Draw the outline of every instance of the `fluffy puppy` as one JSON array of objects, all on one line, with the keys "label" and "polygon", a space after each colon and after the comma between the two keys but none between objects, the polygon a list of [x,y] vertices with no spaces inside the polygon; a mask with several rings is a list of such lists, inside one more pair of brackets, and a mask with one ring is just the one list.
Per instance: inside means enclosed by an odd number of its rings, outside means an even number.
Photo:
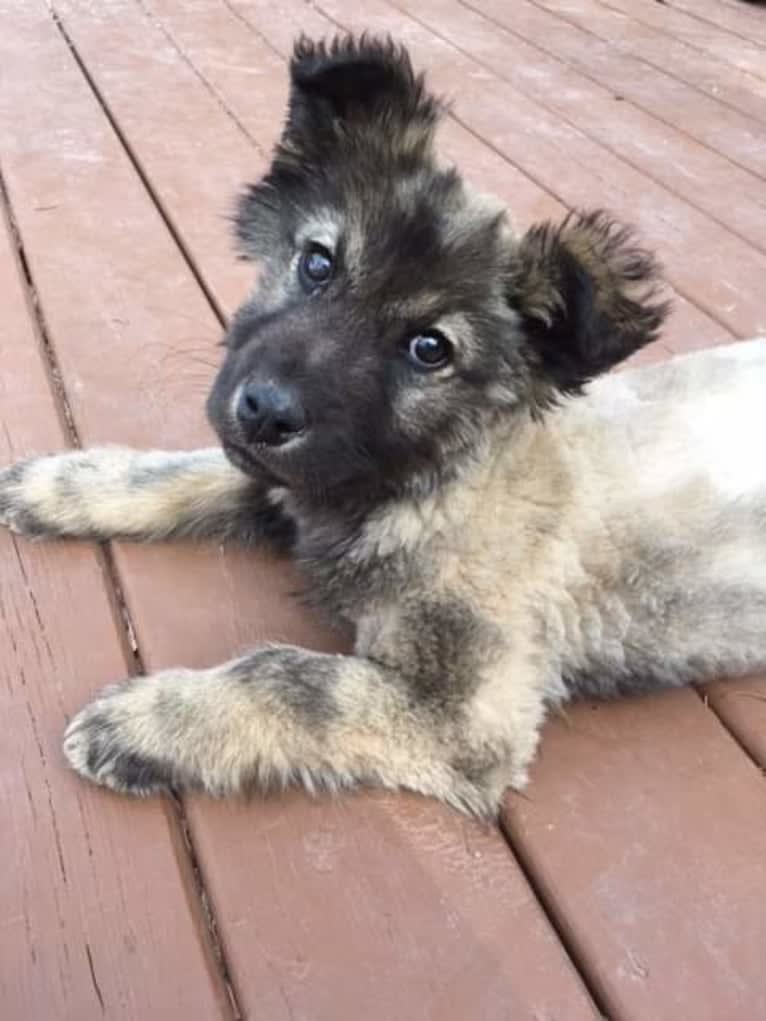
[{"label": "fluffy puppy", "polygon": [[494,814],[507,785],[523,786],[547,708],[579,695],[604,696],[742,673],[766,666],[766,469],[760,441],[766,426],[766,341],[706,352],[650,369],[597,378],[655,338],[667,309],[655,294],[655,261],[603,212],[579,213],[516,237],[501,207],[471,192],[456,170],[438,163],[432,139],[441,108],[402,50],[387,40],[343,37],[326,44],[300,39],[294,50],[287,120],[267,176],[241,196],[236,227],[243,253],[260,264],[257,289],[234,317],[207,408],[222,448],[190,453],[138,452],[117,448],[78,451],[16,464],[0,475],[0,521],[24,535],[151,540],[195,535],[270,545],[300,563],[317,603],[356,626],[355,654],[337,657],[290,646],[268,646],[209,670],[174,669],[109,687],[71,721],[63,747],[74,769],[95,782],[133,795],[195,787],[219,796],[298,780],[310,789],[366,783],[417,790],[478,814]]}]

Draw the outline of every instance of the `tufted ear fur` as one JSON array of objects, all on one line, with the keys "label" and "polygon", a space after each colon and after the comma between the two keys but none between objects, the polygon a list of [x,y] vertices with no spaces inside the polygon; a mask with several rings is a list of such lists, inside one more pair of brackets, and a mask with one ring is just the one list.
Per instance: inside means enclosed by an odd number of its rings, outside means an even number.
[{"label": "tufted ear fur", "polygon": [[285,125],[267,174],[240,194],[233,218],[242,258],[261,260],[278,246],[288,224],[297,223],[304,212],[320,203],[328,206],[341,192],[360,194],[360,182],[373,191],[382,182],[432,166],[432,139],[442,108],[441,102],[426,90],[423,77],[414,73],[407,50],[390,39],[365,35],[339,35],[331,39],[315,41],[303,36],[296,42],[290,65],[291,84]]},{"label": "tufted ear fur", "polygon": [[427,92],[422,75],[415,75],[408,53],[389,38],[382,39],[364,34],[358,37],[340,34],[329,41],[315,41],[303,36],[296,42],[290,66],[291,86],[287,123],[282,141],[300,149],[341,133],[373,133],[402,150],[416,150],[419,156],[429,147],[441,109],[439,101]]},{"label": "tufted ear fur", "polygon": [[588,380],[603,373],[655,339],[669,309],[669,303],[657,300],[659,267],[652,255],[634,243],[632,230],[614,221],[603,211],[571,213],[561,225],[538,224],[522,237],[514,253],[508,291],[509,301],[522,317],[537,380],[542,385],[538,403],[550,403],[557,395],[577,393]]}]

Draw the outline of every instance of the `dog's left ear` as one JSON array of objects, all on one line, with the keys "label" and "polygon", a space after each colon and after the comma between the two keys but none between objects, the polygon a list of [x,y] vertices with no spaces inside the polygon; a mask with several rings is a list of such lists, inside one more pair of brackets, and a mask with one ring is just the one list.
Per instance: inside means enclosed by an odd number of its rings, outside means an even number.
[{"label": "dog's left ear", "polygon": [[284,141],[299,149],[337,137],[339,131],[364,131],[369,129],[383,139],[394,131],[398,148],[421,152],[429,146],[441,109],[441,103],[426,91],[423,76],[415,74],[407,51],[389,38],[381,39],[364,34],[360,36],[337,36],[328,42],[301,37],[295,45],[290,67],[291,87]]},{"label": "dog's left ear", "polygon": [[634,243],[632,230],[615,222],[603,211],[571,214],[561,225],[544,224],[535,226],[521,238],[513,254],[508,293],[509,302],[521,315],[539,389],[540,404],[555,398],[557,394],[576,394],[587,381],[611,368],[656,338],[660,327],[669,310],[669,303],[657,300],[659,267],[652,255]]}]

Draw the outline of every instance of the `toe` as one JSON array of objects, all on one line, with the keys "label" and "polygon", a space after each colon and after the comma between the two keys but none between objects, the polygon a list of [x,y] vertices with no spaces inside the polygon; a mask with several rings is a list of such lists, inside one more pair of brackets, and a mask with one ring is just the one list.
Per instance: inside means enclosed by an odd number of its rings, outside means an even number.
[{"label": "toe", "polygon": [[97,784],[119,792],[139,796],[146,796],[172,788],[172,772],[165,764],[133,747],[119,726],[106,712],[88,707],[73,719],[66,732],[63,744],[64,753],[72,768],[81,776]]}]

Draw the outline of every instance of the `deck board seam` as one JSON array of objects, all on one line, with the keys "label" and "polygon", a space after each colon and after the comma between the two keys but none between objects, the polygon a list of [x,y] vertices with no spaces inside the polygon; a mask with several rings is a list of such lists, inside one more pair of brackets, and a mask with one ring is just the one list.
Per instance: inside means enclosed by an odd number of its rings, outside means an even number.
[{"label": "deck board seam", "polygon": [[39,344],[41,359],[45,369],[55,408],[67,440],[73,447],[81,447],[80,439],[54,350],[44,312],[33,277],[3,171],[0,165],[0,201],[8,227],[12,244],[18,263],[22,285],[27,299],[34,332]]},{"label": "deck board seam", "polygon": [[[760,75],[748,68],[743,68],[726,60],[716,53],[697,45],[683,36],[676,35],[672,29],[668,28],[663,34],[677,42],[682,43],[702,55],[708,60],[717,62],[726,68],[750,75],[755,78],[765,80],[766,76]],[[613,6],[605,0],[595,0],[599,5],[618,13],[650,29],[657,30],[655,26],[645,21],[632,12],[628,14],[621,9]],[[723,32],[728,31],[716,25],[711,27]],[[685,13],[669,4],[676,13]],[[740,38],[734,33],[730,33],[734,39]]]},{"label": "deck board seam", "polygon": [[665,0],[666,5],[678,14],[710,27],[714,29],[718,32],[726,33],[736,39],[752,44],[753,40],[742,33],[726,25],[721,24],[706,16],[678,5],[671,0]]},{"label": "deck board seam", "polygon": [[[736,727],[729,723],[725,709],[711,700],[705,686],[693,684],[691,688],[701,701],[706,709],[713,713],[724,731],[733,741],[744,755],[766,779],[766,760],[761,761],[757,751],[751,749],[746,741],[738,733]],[[737,681],[729,681],[731,685]]]},{"label": "deck board seam", "polygon": [[[504,75],[499,72],[481,57],[471,52],[407,9],[399,7],[395,0],[387,0],[391,7],[409,17],[423,28],[455,49],[469,60],[486,70],[501,82],[505,82],[514,89],[587,138],[596,145],[608,152],[684,204],[693,208],[723,230],[761,254],[766,254],[766,240],[761,246],[744,236],[734,227],[724,222],[715,213],[693,201],[687,194],[674,188],[644,167],[637,164],[620,149],[609,145],[584,127]],[[559,59],[523,36],[506,29],[511,34],[554,59]],[[682,137],[697,145],[696,139],[671,125],[665,125]],[[763,184],[764,179],[746,168],[737,168],[753,177],[753,184]],[[706,150],[722,158],[721,153],[705,144]],[[580,75],[606,91],[604,86],[585,75]],[[659,122],[652,112],[643,110],[646,115]],[[625,99],[626,104],[639,108],[629,100]],[[490,19],[491,23],[503,28],[501,24]],[[465,4],[468,8],[481,15],[478,11]]]},{"label": "deck board seam", "polygon": [[[13,245],[22,273],[22,281],[29,304],[32,322],[39,340],[42,360],[51,389],[52,399],[70,445],[75,448],[82,448],[82,443],[71,408],[54,346],[50,334],[8,190],[0,167],[0,202],[7,220]],[[186,849],[186,867],[193,878],[194,908],[198,913],[200,928],[208,942],[210,957],[215,966],[216,977],[223,989],[231,1021],[241,1021],[244,1016],[235,989],[229,965],[219,935],[219,928],[209,895],[206,891],[183,803],[178,798],[167,823],[178,831],[180,845]],[[93,544],[104,580],[105,590],[113,611],[117,633],[126,656],[126,662],[132,665],[134,674],[146,674],[144,661],[111,547],[107,544]],[[49,6],[51,17],[113,128],[114,122],[96,91],[81,59],[55,11]],[[115,131],[119,141],[123,145],[120,133]]]},{"label": "deck board seam", "polygon": [[[545,3],[541,3],[537,0],[527,0],[539,10],[550,15],[601,42],[613,46],[616,54],[627,57],[631,60],[644,65],[684,85],[724,108],[731,110],[760,124],[766,123],[766,118],[761,118],[753,111],[714,94],[696,83],[674,73],[669,66],[657,64],[642,54],[631,50],[621,44],[615,44],[608,38],[577,20],[567,16],[565,11],[553,10]],[[676,37],[667,36],[654,26],[641,22],[643,27],[662,38],[670,38],[676,45],[686,47],[696,55],[699,51],[684,40]],[[718,61],[726,69],[744,77],[759,78],[746,69]],[[631,20],[631,16],[620,9],[606,5],[602,5],[612,12],[621,16],[627,20]],[[758,98],[754,92],[753,99]]]},{"label": "deck board seam", "polygon": [[242,1005],[244,1001],[237,988],[232,969],[221,934],[221,930],[211,896],[208,890],[193,833],[193,828],[188,816],[183,798],[174,792],[169,798],[173,817],[181,836],[186,855],[186,862],[190,868],[190,875],[204,927],[226,994],[231,1013],[231,1021],[244,1021],[245,1015]]},{"label": "deck board seam", "polygon": [[231,0],[222,0],[222,4],[232,15],[249,29],[264,45],[268,49],[282,60],[285,60],[285,55],[272,43],[270,39],[265,35],[240,11],[231,3]]},{"label": "deck board seam", "polygon": [[52,0],[48,0],[48,7],[54,23],[113,132],[154,207],[171,236],[183,260],[203,294],[219,324],[225,328],[227,317],[200,270],[194,257],[177,229],[160,196],[154,187],[137,154],[112,111],[106,99],[80,54]]},{"label": "deck board seam", "polygon": [[608,993],[603,984],[593,972],[585,953],[580,949],[575,931],[567,922],[564,912],[557,907],[556,899],[545,887],[524,847],[523,841],[517,838],[513,833],[511,824],[507,821],[506,812],[501,810],[498,828],[508,846],[509,851],[526,880],[545,918],[579,976],[599,1015],[599,1021],[620,1021],[618,1014],[610,1003]]},{"label": "deck board seam", "polygon": [[158,14],[149,8],[143,0],[135,0],[136,4],[148,19],[162,34],[165,39],[173,48],[183,62],[200,82],[205,90],[245,138],[249,141],[264,160],[268,159],[268,152],[249,130],[239,117],[225,102],[218,92],[199,70]]},{"label": "deck board seam", "polygon": [[[584,67],[553,49],[548,49],[536,39],[531,38],[475,5],[469,0],[455,0],[458,4],[507,34],[517,38],[570,70],[581,78],[592,83],[605,92],[613,95],[613,89],[599,78],[589,73]],[[754,178],[754,182],[761,184],[766,177],[740,162],[728,153],[711,145],[704,140],[664,118],[656,111],[625,95],[622,102],[638,110],[684,138],[689,140]],[[695,90],[708,101],[717,102],[723,107],[735,110],[739,115],[754,120],[754,126],[766,125],[766,118],[761,119],[751,112],[745,112],[722,101],[701,90]],[[539,4],[534,0],[527,0],[536,9],[574,27],[581,28],[578,24]],[[689,83],[669,74],[663,70],[656,68],[660,74],[664,74],[689,88],[694,87]],[[483,63],[477,56],[465,51],[472,59]],[[602,42],[609,43],[593,33],[588,34]],[[631,54],[626,53],[628,60],[639,60]],[[512,83],[521,92],[527,94],[523,88]],[[544,105],[535,95],[535,100]],[[599,139],[593,139],[604,145]],[[490,67],[494,74],[499,74]]]},{"label": "deck board seam", "polygon": [[[65,386],[60,366],[25,249],[24,243],[1,167],[0,168],[0,201],[20,270],[22,285],[27,298],[34,332],[38,340],[41,360],[51,390],[51,399],[69,445],[76,449],[82,449],[82,443]],[[143,665],[137,647],[132,619],[121,586],[111,547],[104,543],[94,543],[93,547],[105,584],[125,660],[137,672],[143,672]]]},{"label": "deck board seam", "polygon": [[[241,1021],[244,1015],[236,989],[231,968],[220,935],[220,929],[209,893],[206,888],[185,807],[181,798],[174,798],[170,824],[176,827],[180,835],[193,883],[196,908],[218,972],[218,977],[225,991],[232,1021]],[[209,291],[186,248],[171,223],[145,173],[91,75],[55,9],[50,6],[51,17],[120,144],[177,245],[184,259],[221,325],[225,325],[225,319],[216,300]],[[110,547],[103,547],[105,572],[111,591],[120,611],[137,674],[146,674],[145,662],[120,581],[120,575]],[[72,428],[77,434],[72,417]]]}]

